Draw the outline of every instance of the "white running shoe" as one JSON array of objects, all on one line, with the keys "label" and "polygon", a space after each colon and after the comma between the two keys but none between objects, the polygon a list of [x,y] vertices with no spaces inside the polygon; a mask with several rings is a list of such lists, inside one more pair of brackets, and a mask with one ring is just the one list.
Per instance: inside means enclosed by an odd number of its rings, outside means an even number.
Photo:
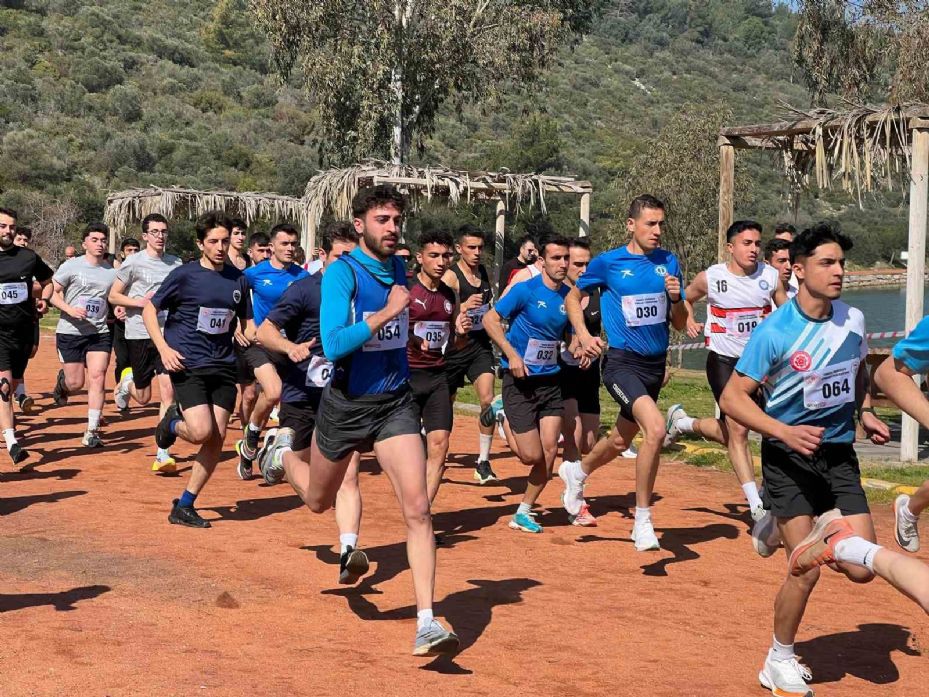
[{"label": "white running shoe", "polygon": [[910,496],[901,493],[894,501],[895,526],[894,531],[894,536],[897,543],[903,550],[913,553],[917,552],[920,548],[920,543],[918,529],[918,521],[910,521],[904,514],[902,509],[908,507]]},{"label": "white running shoe", "polygon": [[634,524],[632,532],[632,539],[634,543],[636,551],[656,551],[661,549],[651,521]]},{"label": "white running shoe", "polygon": [[579,479],[578,474],[580,467],[580,462],[565,461],[559,466],[558,473],[565,486],[565,490],[562,494],[562,503],[569,516],[577,516],[580,512],[582,507],[585,503],[583,494],[584,482]]},{"label": "white running shoe", "polygon": [[808,667],[800,663],[795,655],[789,660],[773,660],[769,654],[762,669],[759,674],[759,680],[762,686],[770,690],[773,695],[780,697],[814,697],[814,692],[805,681],[812,680],[812,675]]},{"label": "white running shoe", "polygon": [[677,427],[677,421],[688,416],[682,404],[674,404],[668,409],[666,417],[666,435],[662,446],[667,447],[675,443],[682,433]]},{"label": "white running shoe", "polygon": [[269,416],[269,420],[275,422],[279,422],[279,406],[276,405],[272,410]]},{"label": "white running shoe", "polygon": [[132,370],[124,371],[119,383],[114,391],[114,401],[116,406],[119,411],[126,411],[129,407],[129,397],[130,399],[129,384],[133,378]]},{"label": "white running shoe", "polygon": [[752,530],[752,541],[754,549],[761,557],[766,558],[774,554],[781,544],[780,532],[775,518],[771,512],[766,510],[762,507],[757,507],[751,511],[754,522]]},{"label": "white running shoe", "polygon": [[627,449],[622,452],[621,456],[626,459],[636,459],[638,455],[638,451],[634,445],[630,443]]}]

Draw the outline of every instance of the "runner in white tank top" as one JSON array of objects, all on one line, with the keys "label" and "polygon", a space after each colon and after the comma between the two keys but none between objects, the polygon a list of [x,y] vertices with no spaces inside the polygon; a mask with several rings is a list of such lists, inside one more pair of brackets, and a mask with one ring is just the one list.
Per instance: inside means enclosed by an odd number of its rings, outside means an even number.
[{"label": "runner in white tank top", "polygon": [[704,327],[707,348],[718,355],[736,358],[741,355],[754,328],[774,309],[773,298],[778,286],[778,271],[763,262],[756,262],[754,272],[747,275],[741,268],[737,274],[728,268],[736,262],[714,264],[706,270],[707,317]]}]

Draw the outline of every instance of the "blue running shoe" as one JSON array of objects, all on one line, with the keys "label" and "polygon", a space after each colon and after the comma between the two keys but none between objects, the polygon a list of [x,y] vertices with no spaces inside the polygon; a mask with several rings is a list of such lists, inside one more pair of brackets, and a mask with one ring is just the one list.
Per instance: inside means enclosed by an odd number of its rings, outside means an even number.
[{"label": "blue running shoe", "polygon": [[541,525],[536,522],[530,515],[523,513],[517,513],[510,521],[508,524],[511,529],[534,533],[541,533],[543,529]]}]

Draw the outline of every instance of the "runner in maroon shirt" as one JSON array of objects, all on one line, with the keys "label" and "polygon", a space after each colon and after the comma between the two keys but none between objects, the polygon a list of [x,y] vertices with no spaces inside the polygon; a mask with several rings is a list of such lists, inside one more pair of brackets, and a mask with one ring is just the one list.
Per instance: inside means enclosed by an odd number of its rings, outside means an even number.
[{"label": "runner in maroon shirt", "polygon": [[410,383],[415,401],[418,405],[427,443],[427,484],[430,501],[434,500],[443,475],[453,420],[452,404],[445,372],[444,349],[448,342],[465,341],[472,322],[466,313],[459,314],[454,291],[440,279],[452,263],[453,240],[447,232],[432,231],[421,235],[417,261],[421,269],[412,280],[409,298],[409,327],[408,358],[410,370]]}]

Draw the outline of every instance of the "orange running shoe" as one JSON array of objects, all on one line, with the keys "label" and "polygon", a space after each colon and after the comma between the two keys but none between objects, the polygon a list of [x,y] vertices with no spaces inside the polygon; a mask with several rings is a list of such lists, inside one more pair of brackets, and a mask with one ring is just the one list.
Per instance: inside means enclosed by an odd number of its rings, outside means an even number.
[{"label": "orange running shoe", "polygon": [[794,549],[789,559],[789,570],[792,575],[798,576],[818,566],[835,562],[835,544],[856,534],[851,526],[838,509],[834,509],[820,515],[809,535]]},{"label": "orange running shoe", "polygon": [[572,525],[584,527],[597,527],[597,518],[591,514],[589,510],[589,506],[585,503],[583,503],[577,516],[570,516]]}]

